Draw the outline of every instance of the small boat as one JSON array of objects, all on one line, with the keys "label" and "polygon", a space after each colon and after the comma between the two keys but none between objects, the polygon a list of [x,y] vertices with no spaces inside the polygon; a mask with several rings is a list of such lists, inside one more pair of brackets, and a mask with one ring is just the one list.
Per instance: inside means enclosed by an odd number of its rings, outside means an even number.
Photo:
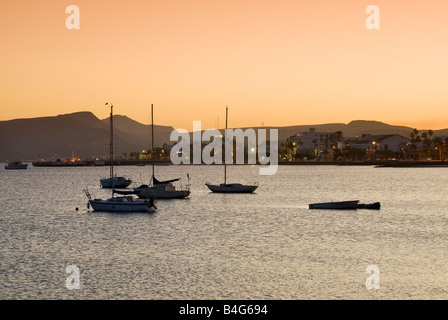
[{"label": "small boat", "polygon": [[189,183],[186,187],[180,186],[176,186],[172,183],[180,180],[180,178],[164,181],[158,181],[153,175],[153,186],[143,185],[134,189],[136,195],[140,198],[147,199],[147,198],[166,199],[180,199],[187,198],[191,193],[189,187]]},{"label": "small boat", "polygon": [[349,201],[335,202],[319,203],[309,204],[309,209],[335,209],[340,210],[353,209],[357,209],[358,207],[359,200],[355,200],[357,201]]},{"label": "small boat", "polygon": [[[258,187],[258,183],[244,185],[239,183],[227,183],[227,166],[225,162],[224,163],[224,183],[222,183],[218,185],[214,185],[208,182],[206,182],[206,186],[214,193],[253,193]],[[228,112],[228,107],[226,107],[226,130],[227,132]]]},{"label": "small boat", "polygon": [[191,191],[184,189],[178,189],[171,183],[164,185],[158,185],[146,188],[137,193],[137,197],[144,199],[150,198],[163,199],[182,199],[186,198],[190,195]]},{"label": "small boat", "polygon": [[380,209],[381,205],[380,202],[374,202],[376,203],[364,204],[358,204],[357,208],[360,209]]},{"label": "small boat", "polygon": [[101,186],[103,188],[125,188],[129,186],[132,182],[132,181],[133,180],[122,177],[115,176],[112,178],[105,178],[100,180]]},{"label": "small boat", "polygon": [[23,163],[20,161],[15,161],[13,162],[9,162],[6,166],[5,164],[5,169],[27,169],[28,165],[27,163]]},{"label": "small boat", "polygon": [[249,185],[245,185],[237,183],[230,183],[232,184],[225,183],[218,185],[214,185],[207,183],[206,182],[207,187],[213,192],[218,193],[252,193],[256,190],[258,186],[257,184]]},{"label": "small boat", "polygon": [[[118,176],[114,176],[113,155],[113,106],[111,103],[110,122],[110,174],[109,178],[106,178],[100,179],[100,183],[102,188],[112,188],[110,189],[119,188],[125,188],[129,186],[132,182],[132,180],[127,178]],[[108,105],[108,103],[105,104]]]},{"label": "small boat", "polygon": [[147,200],[139,199],[129,195],[116,197],[114,195],[110,198],[104,200],[100,199],[92,199],[90,194],[88,190],[84,190],[88,200],[87,208],[91,207],[94,211],[115,212],[120,212],[124,213],[129,212],[147,212],[151,213],[155,212],[157,208],[154,203],[154,200],[152,199]]}]

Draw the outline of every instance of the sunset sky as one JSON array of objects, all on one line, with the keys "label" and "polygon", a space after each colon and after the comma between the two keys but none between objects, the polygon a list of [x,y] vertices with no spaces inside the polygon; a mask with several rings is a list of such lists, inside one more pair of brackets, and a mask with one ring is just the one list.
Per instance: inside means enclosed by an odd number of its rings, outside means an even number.
[{"label": "sunset sky", "polygon": [[[202,120],[203,129],[215,127],[218,118],[221,129],[225,124],[225,106],[229,105],[229,127],[276,126],[338,122],[365,119],[429,129],[448,128],[448,0],[315,0],[311,1],[293,0],[141,0],[114,1],[110,0],[1,0],[0,5],[0,120],[52,116],[80,111],[91,111],[101,119],[108,117],[109,111],[106,102],[114,103],[116,114],[122,114],[142,123],[150,124],[150,104],[154,103],[156,123],[191,130],[193,120]],[[380,30],[368,30],[365,25],[367,5],[378,5],[380,12]],[[65,23],[68,15],[65,11],[68,5],[77,5],[80,10],[80,30],[68,30]]]}]

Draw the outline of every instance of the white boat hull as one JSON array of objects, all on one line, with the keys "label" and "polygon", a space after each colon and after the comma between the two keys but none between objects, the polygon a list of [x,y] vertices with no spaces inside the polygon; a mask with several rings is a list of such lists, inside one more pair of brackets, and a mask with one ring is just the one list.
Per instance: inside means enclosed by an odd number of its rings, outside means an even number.
[{"label": "white boat hull", "polygon": [[106,200],[94,199],[95,200],[89,199],[88,205],[95,211],[116,212],[154,212],[155,208],[150,205],[149,201],[142,200],[127,196],[128,197],[121,197],[111,198]]}]

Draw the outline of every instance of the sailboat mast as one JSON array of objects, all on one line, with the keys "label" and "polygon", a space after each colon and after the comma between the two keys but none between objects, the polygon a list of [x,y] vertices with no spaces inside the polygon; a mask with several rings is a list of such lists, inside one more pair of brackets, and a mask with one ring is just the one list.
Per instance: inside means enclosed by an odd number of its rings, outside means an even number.
[{"label": "sailboat mast", "polygon": [[110,177],[113,178],[113,106],[111,103],[110,121]]},{"label": "sailboat mast", "polygon": [[[228,118],[228,106],[226,106],[226,125],[225,136],[227,139],[227,134]],[[224,161],[224,184],[226,184],[226,176],[227,168],[226,161]]]},{"label": "sailboat mast", "polygon": [[151,104],[151,121],[152,139],[152,178],[154,182],[154,176],[155,178],[154,171],[154,162],[155,158],[154,147],[154,129],[153,112],[153,104]]},{"label": "sailboat mast", "polygon": [[112,191],[112,195],[113,197],[114,184],[114,180],[113,161],[113,106],[111,103],[110,122],[110,174]]}]

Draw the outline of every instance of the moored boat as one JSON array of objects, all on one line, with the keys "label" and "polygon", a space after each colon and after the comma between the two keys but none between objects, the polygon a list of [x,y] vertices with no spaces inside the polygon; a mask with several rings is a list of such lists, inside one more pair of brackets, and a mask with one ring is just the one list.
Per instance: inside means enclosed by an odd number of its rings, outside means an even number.
[{"label": "moored boat", "polygon": [[359,209],[380,209],[381,207],[381,206],[380,202],[373,202],[375,203],[365,204],[358,204],[357,207]]},{"label": "moored boat", "polygon": [[[113,149],[114,144],[113,139],[114,135],[113,134],[113,106],[111,103],[110,108],[111,108],[110,115],[110,174],[108,178],[100,179],[100,183],[102,188],[108,188],[112,189],[117,188],[125,188],[129,186],[132,182],[132,180],[127,178],[114,175],[114,171],[113,160],[114,162]],[[108,105],[108,103],[105,104]]]},{"label": "moored boat", "polygon": [[[188,179],[188,183],[185,185],[181,185],[180,183],[174,184],[180,180],[180,178],[172,179],[171,180],[159,181],[155,176],[155,154],[152,150],[152,181],[149,185],[145,184],[138,187],[134,189],[132,193],[137,195],[140,198],[146,199],[150,198],[161,199],[180,199],[187,198],[191,194],[189,181],[190,181],[189,175],[187,174]],[[152,149],[155,150],[154,145],[154,127],[153,104],[151,104],[151,131]]]},{"label": "moored boat", "polygon": [[92,199],[88,191],[89,190],[84,190],[88,198],[88,208],[92,208],[94,211],[115,212],[120,212],[124,213],[129,212],[147,212],[152,213],[157,209],[154,203],[153,199],[145,200],[147,199],[138,199],[134,197],[129,195],[116,197],[112,196],[112,197],[104,200],[100,199]]},{"label": "moored boat", "polygon": [[360,200],[354,200],[356,201],[351,201],[333,202],[319,203],[309,204],[309,209],[335,209],[340,210],[353,209],[357,209],[359,201]]},{"label": "moored boat", "polygon": [[166,184],[162,184],[149,187],[145,188],[136,193],[139,198],[148,199],[146,198],[167,199],[182,199],[186,198],[190,195],[191,191],[189,189],[177,188],[171,183]]},{"label": "moored boat", "polygon": [[[250,184],[246,184],[244,185],[240,183],[227,183],[227,165],[224,161],[224,183],[218,184],[212,184],[206,181],[206,186],[214,193],[253,193],[258,187],[258,183]],[[226,133],[227,135],[228,117],[228,107],[226,107]]]},{"label": "moored boat", "polygon": [[255,183],[252,185],[247,185],[249,184],[244,185],[239,183],[225,183],[218,185],[214,185],[207,183],[206,182],[207,187],[213,192],[218,193],[252,193],[257,189],[258,185]]},{"label": "moored boat", "polygon": [[[110,180],[110,187],[112,190],[112,196],[104,200],[102,199],[93,199],[87,189],[83,190],[89,200],[87,206],[95,211],[118,212],[153,212],[157,209],[154,204],[154,199],[139,199],[129,195],[115,197],[116,190],[114,189],[120,186],[114,182],[119,181],[128,180],[118,177],[118,178],[113,176],[113,139],[111,138],[110,169],[111,178],[101,180]],[[111,105],[111,136],[113,136],[112,113],[113,106]]]},{"label": "moored boat", "polygon": [[115,176],[112,178],[105,178],[100,180],[101,187],[104,188],[125,188],[129,186],[132,182],[132,180],[124,177]]},{"label": "moored boat", "polygon": [[15,161],[13,162],[9,162],[6,166],[5,164],[5,169],[27,169],[28,165],[27,163],[23,163],[20,161]]}]

